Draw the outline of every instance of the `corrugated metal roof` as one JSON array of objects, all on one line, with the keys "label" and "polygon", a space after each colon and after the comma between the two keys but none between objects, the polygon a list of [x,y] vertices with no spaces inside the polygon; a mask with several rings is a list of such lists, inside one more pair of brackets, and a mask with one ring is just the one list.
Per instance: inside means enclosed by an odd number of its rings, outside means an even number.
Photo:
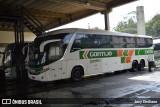
[{"label": "corrugated metal roof", "polygon": [[[131,2],[137,0],[0,0],[0,5],[6,4],[20,5],[24,6],[33,16],[39,20],[46,29],[47,30],[63,25],[80,19],[91,15],[96,13],[106,11],[117,6],[123,5],[123,4]],[[6,23],[1,21],[0,22],[0,29],[3,30],[13,30],[9,27],[13,25],[12,24],[10,25],[7,23],[7,25],[5,25]],[[8,28],[3,27],[1,26],[9,26],[8,27]]]}]

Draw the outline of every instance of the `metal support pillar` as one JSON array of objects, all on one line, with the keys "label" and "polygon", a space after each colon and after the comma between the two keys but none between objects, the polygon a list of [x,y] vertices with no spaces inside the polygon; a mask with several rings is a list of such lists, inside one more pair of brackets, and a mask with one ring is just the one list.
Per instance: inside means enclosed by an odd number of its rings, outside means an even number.
[{"label": "metal support pillar", "polygon": [[[3,65],[4,64],[0,64],[0,91],[3,90],[5,90],[5,86],[4,88],[6,82],[5,79],[6,81],[5,75],[5,71]],[[0,57],[4,58],[2,57],[4,57],[4,53],[0,51]],[[2,60],[3,60],[3,59],[2,58]]]},{"label": "metal support pillar", "polygon": [[[19,62],[18,64],[19,57],[18,59],[16,58],[18,53],[17,50],[18,52],[17,48],[15,49],[13,54],[15,59],[16,73],[16,77],[17,81],[20,81],[20,75],[21,75],[19,70],[20,66],[19,68]],[[18,46],[19,44],[19,39],[18,26],[19,28],[18,24],[18,20],[16,20],[14,24],[15,38],[15,46]]]},{"label": "metal support pillar", "polygon": [[109,12],[106,12],[106,10],[104,14],[105,26],[105,30],[110,30],[109,19]]},{"label": "metal support pillar", "polygon": [[20,23],[20,48],[21,52],[20,52],[22,60],[21,58],[21,69],[20,70],[22,74],[21,77],[22,82],[27,82],[28,80],[28,74],[26,69],[25,68],[25,58],[22,51],[23,50],[24,42],[24,31],[23,27],[24,29],[23,18],[21,18],[19,25]]},{"label": "metal support pillar", "polygon": [[15,39],[15,44],[18,43],[18,24],[16,20],[14,23],[14,27]]},{"label": "metal support pillar", "polygon": [[105,30],[110,30],[109,17],[109,13],[112,11],[108,6],[107,10],[106,10],[102,12],[104,15],[105,26]]},{"label": "metal support pillar", "polygon": [[17,81],[22,83],[27,81],[28,77],[27,72],[25,69],[25,62],[24,57],[22,51],[24,43],[24,38],[23,23],[23,18],[18,19],[20,20],[15,21],[15,27],[14,25],[15,31],[15,48],[16,46],[14,54],[15,56],[14,55],[15,60],[16,70],[17,77]]},{"label": "metal support pillar", "polygon": [[5,72],[4,68],[0,68],[0,91],[3,90],[5,90],[5,86],[6,82]]}]

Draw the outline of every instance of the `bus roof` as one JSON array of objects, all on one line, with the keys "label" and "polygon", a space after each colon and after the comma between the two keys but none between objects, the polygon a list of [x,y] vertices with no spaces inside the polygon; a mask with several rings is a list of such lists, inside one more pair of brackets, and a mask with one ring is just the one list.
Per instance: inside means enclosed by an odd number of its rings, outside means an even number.
[{"label": "bus roof", "polygon": [[104,30],[99,30],[87,29],[73,28],[68,28],[64,29],[61,29],[49,32],[46,33],[40,36],[37,37],[39,38],[52,35],[54,34],[63,33],[80,33],[95,34],[109,35],[122,36],[127,36],[136,37],[140,37],[153,38],[151,36],[141,35],[131,34],[127,33],[115,32]]}]

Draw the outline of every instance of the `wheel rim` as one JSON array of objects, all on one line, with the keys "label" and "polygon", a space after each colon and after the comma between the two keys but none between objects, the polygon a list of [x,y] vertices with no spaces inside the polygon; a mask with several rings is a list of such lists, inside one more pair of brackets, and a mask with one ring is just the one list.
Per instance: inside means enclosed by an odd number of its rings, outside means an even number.
[{"label": "wheel rim", "polygon": [[74,73],[74,77],[77,79],[78,79],[82,76],[81,75],[80,71],[76,70]]}]

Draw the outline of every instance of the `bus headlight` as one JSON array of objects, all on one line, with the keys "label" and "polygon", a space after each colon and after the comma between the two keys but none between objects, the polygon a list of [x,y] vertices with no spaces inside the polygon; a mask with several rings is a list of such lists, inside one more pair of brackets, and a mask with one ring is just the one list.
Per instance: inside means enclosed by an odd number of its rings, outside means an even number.
[{"label": "bus headlight", "polygon": [[34,75],[38,75],[47,71],[48,70],[50,69],[48,68],[44,68],[46,69],[40,68],[30,68],[29,73]]},{"label": "bus headlight", "polygon": [[4,63],[5,68],[6,67],[10,67],[10,61],[5,60]]}]

